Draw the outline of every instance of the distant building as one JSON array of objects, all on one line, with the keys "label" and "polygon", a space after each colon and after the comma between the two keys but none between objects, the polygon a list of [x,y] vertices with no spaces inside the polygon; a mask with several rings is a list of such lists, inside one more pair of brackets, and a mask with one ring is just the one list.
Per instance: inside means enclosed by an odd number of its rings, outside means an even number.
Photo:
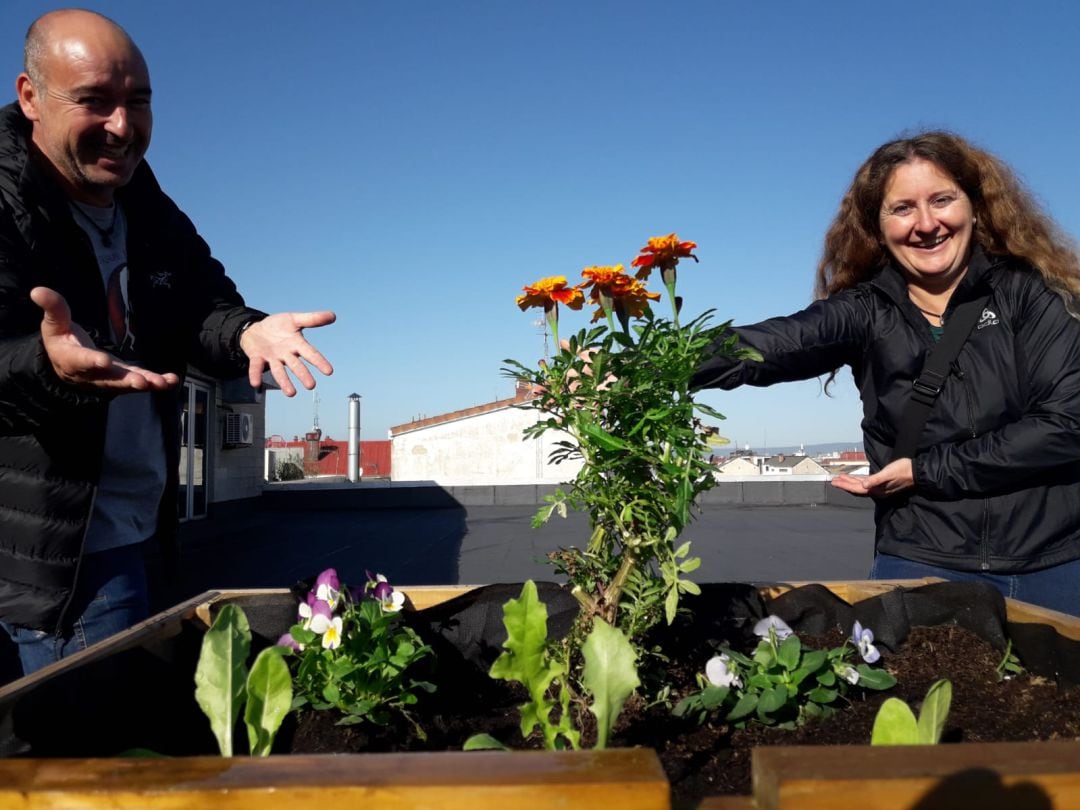
[{"label": "distant building", "polygon": [[767,475],[824,475],[827,471],[817,462],[808,456],[796,454],[792,455],[779,454],[768,458],[763,461],[760,474]]},{"label": "distant building", "polygon": [[560,483],[574,478],[582,465],[580,458],[569,459],[559,464],[551,463],[550,457],[560,441],[569,441],[571,437],[566,433],[549,431],[537,439],[523,440],[523,430],[549,416],[538,410],[526,406],[535,395],[527,385],[519,384],[515,396],[392,427],[390,433],[392,463],[392,479],[396,481],[431,481],[443,485]]},{"label": "distant building", "polygon": [[761,473],[760,467],[750,458],[743,456],[738,456],[725,461],[717,466],[717,474],[722,475],[737,475],[741,476],[760,475]]},{"label": "distant building", "polygon": [[[287,440],[279,436],[268,437],[265,443],[265,479],[273,480],[275,472],[283,461],[291,461],[302,467],[305,477],[345,477],[348,473],[348,442],[324,438],[317,429],[305,435],[304,439]],[[390,478],[391,474],[391,442],[387,440],[359,441],[360,463],[360,474],[362,479]]]}]

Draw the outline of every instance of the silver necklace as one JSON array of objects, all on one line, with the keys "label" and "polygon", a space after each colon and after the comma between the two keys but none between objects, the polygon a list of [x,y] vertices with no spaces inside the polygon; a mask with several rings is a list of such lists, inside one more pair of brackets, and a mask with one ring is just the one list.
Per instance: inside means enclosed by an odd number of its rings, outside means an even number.
[{"label": "silver necklace", "polygon": [[106,228],[101,227],[90,215],[86,213],[80,205],[76,204],[72,206],[74,211],[78,213],[83,222],[88,223],[98,234],[102,244],[107,248],[111,248],[118,219],[118,209],[114,202],[112,209],[112,217],[109,226]]}]

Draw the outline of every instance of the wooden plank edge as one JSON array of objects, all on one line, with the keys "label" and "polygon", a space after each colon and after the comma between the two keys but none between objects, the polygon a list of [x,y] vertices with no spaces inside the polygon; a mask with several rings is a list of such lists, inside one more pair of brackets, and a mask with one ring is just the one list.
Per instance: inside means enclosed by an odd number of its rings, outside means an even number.
[{"label": "wooden plank edge", "polygon": [[[933,746],[802,746],[757,748],[752,752],[754,796],[761,810],[779,810],[786,807],[813,808],[839,807],[871,800],[876,808],[911,807],[928,796],[944,797],[941,802],[925,807],[952,807],[960,797],[978,797],[970,806],[1021,806],[999,801],[1018,785],[1028,785],[1033,797],[1057,797],[1060,803],[1040,806],[1080,807],[1080,741],[1039,741],[1035,742],[946,744]],[[1019,793],[1008,800],[1022,800]]]},{"label": "wooden plank edge", "polygon": [[393,754],[275,756],[267,758],[198,757],[159,759],[0,760],[0,807],[48,807],[55,798],[59,806],[169,808],[188,805],[228,808],[265,807],[271,797],[274,803],[315,799],[324,807],[330,798],[360,800],[383,807],[493,808],[554,806],[580,809],[617,802],[621,810],[668,810],[671,790],[656,753],[649,748],[595,751],[455,752]]}]

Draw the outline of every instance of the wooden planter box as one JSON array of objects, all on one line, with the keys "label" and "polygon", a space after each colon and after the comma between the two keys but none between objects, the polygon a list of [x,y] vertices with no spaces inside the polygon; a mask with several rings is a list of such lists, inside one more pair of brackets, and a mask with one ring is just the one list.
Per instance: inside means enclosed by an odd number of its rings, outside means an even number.
[{"label": "wooden planter box", "polygon": [[[2,751],[10,758],[0,760],[0,808],[257,808],[314,800],[324,807],[350,802],[378,808],[506,809],[520,807],[592,808],[609,804],[627,810],[670,807],[668,784],[656,754],[648,749],[566,752],[455,752],[321,756],[273,756],[269,758],[186,756],[164,759],[86,758],[65,722],[64,696],[76,679],[83,685],[98,679],[124,694],[117,682],[131,672],[141,683],[193,684],[193,660],[213,609],[229,601],[251,611],[274,604],[293,604],[286,590],[209,592],[160,614],[94,648],[0,689],[0,732],[34,739],[35,758],[18,758],[18,751]],[[700,808],[839,808],[1080,807],[1080,741],[873,748],[869,746],[761,748],[754,752],[754,796],[707,798]],[[147,736],[134,743],[155,747],[154,742],[207,723],[191,697],[190,706],[171,700],[122,707],[128,718],[142,718]],[[1007,599],[1009,621],[1049,624],[1066,637],[1080,640],[1080,619]],[[873,596],[902,583],[860,582],[824,583],[849,603]],[[418,587],[405,589],[417,609],[439,603],[468,590],[461,587]],[[98,706],[94,735],[108,738],[112,708]],[[782,585],[762,590],[770,596],[794,586]]]}]

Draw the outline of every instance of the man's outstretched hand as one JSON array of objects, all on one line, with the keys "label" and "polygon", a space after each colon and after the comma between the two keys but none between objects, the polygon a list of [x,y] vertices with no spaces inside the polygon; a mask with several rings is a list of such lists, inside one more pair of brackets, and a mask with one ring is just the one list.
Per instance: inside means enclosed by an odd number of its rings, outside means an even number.
[{"label": "man's outstretched hand", "polygon": [[325,375],[332,374],[333,368],[323,355],[303,337],[303,329],[323,326],[334,322],[337,316],[331,311],[274,314],[250,325],[241,335],[240,346],[249,359],[249,381],[254,388],[260,388],[264,370],[268,368],[273,378],[285,395],[290,397],[296,394],[296,388],[289,375],[289,371],[305,389],[314,389],[316,382],[305,361]]},{"label": "man's outstretched hand", "polygon": [[117,393],[166,390],[177,385],[180,379],[173,373],[159,374],[127,363],[95,347],[85,330],[72,321],[70,309],[62,295],[47,287],[35,287],[30,294],[31,300],[44,311],[41,327],[41,335],[45,350],[57,376],[66,383],[77,386],[111,390]]}]

